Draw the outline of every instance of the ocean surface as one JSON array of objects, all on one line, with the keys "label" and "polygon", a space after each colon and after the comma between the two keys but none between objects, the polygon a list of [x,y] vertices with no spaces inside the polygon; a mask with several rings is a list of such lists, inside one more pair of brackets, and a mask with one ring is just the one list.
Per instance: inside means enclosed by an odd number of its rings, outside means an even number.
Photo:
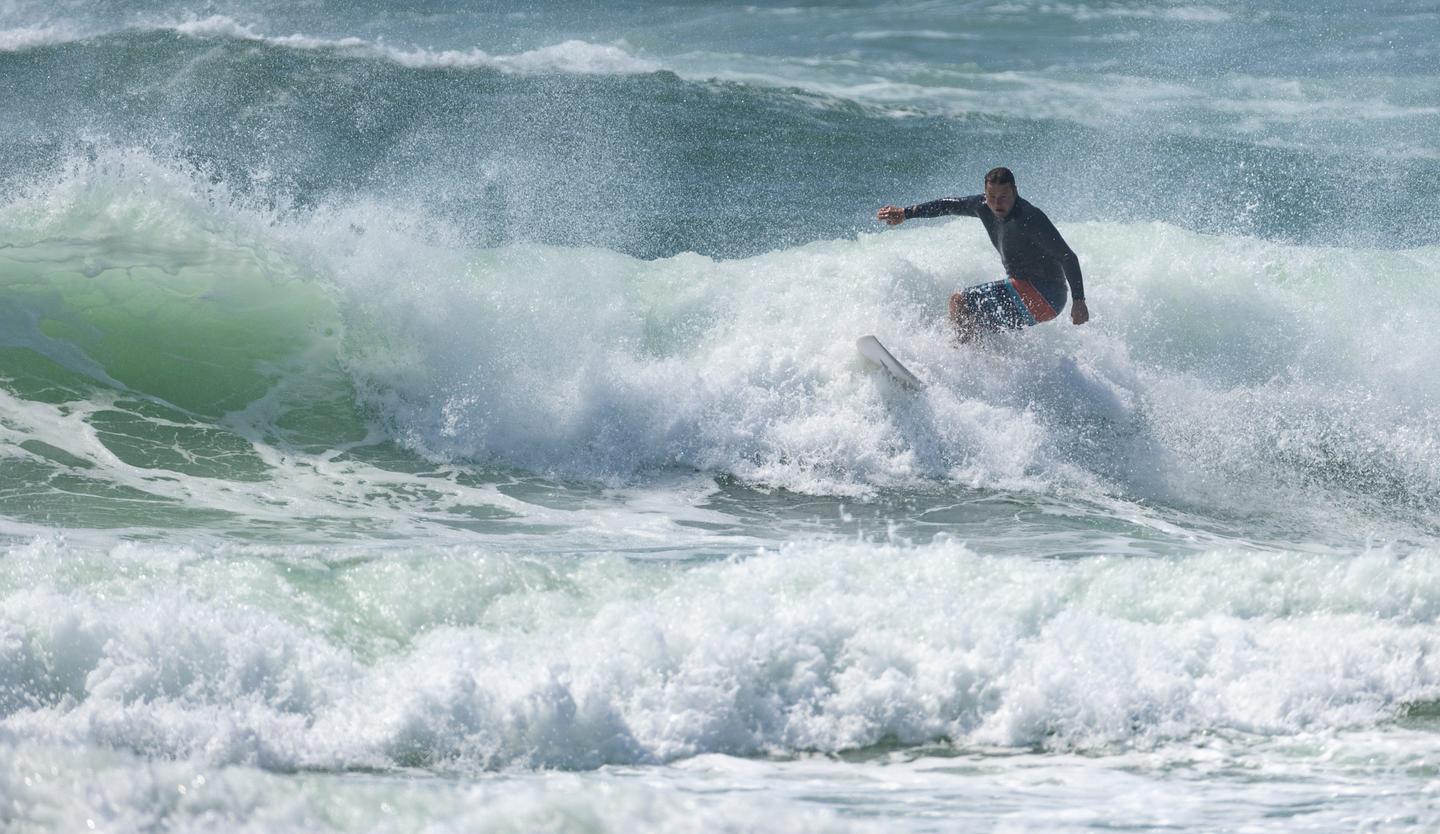
[{"label": "ocean surface", "polygon": [[[1435,832],[1440,820],[1440,7],[1414,2],[1151,0],[762,3],[457,2],[0,1],[0,831],[10,832]],[[1092,322],[1058,321],[956,350],[942,320],[950,292],[1000,275],[999,259],[973,218],[876,224],[877,207],[975,193],[994,165],[1008,165],[1082,258]],[[928,384],[910,393],[858,358],[854,339],[874,332]]]}]

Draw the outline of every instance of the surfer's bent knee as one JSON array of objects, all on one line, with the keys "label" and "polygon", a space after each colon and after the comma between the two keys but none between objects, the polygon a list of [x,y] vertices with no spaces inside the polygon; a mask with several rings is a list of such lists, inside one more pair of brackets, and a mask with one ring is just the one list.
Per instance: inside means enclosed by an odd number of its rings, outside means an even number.
[{"label": "surfer's bent knee", "polygon": [[954,330],[954,335],[958,343],[968,343],[976,336],[976,329],[973,315],[963,292],[956,292],[950,297],[949,306],[949,321]]}]

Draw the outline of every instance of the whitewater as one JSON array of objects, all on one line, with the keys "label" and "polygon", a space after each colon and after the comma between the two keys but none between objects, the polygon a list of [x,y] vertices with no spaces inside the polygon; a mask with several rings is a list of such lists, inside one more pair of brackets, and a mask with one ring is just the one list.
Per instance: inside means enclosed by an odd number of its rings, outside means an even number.
[{"label": "whitewater", "polygon": [[[1440,437],[1440,107],[1440,14],[1411,7],[1163,2],[663,5],[607,10],[559,0],[523,7],[138,3],[93,8],[14,1],[0,12],[0,541],[0,830],[97,831],[1433,831],[1440,820]],[[1058,321],[957,349],[943,319],[950,292],[998,277],[999,257],[972,218],[877,224],[877,207],[978,192],[984,170],[1014,168],[1021,194],[1049,213],[1084,265],[1092,322]],[[897,386],[854,351],[873,332],[927,384],[919,393]]]}]

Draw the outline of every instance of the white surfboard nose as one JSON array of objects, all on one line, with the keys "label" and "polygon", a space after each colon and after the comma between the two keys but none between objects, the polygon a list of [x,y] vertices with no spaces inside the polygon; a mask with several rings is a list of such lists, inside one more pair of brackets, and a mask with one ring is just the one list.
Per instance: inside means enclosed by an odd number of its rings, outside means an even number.
[{"label": "white surfboard nose", "polygon": [[925,385],[890,353],[874,335],[866,335],[857,340],[856,345],[858,351],[866,359],[882,367],[895,379],[903,385],[918,390],[924,389]]}]

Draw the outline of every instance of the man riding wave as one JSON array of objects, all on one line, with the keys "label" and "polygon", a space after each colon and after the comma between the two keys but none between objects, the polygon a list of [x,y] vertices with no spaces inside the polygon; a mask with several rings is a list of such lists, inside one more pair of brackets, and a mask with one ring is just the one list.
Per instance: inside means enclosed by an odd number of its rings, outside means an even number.
[{"label": "man riding wave", "polygon": [[985,174],[983,194],[960,198],[944,198],[903,208],[888,204],[877,212],[877,219],[893,226],[910,219],[962,214],[980,219],[999,254],[1008,278],[969,287],[950,296],[949,316],[960,342],[969,342],[983,332],[1022,328],[1055,318],[1067,303],[1067,285],[1073,297],[1071,319],[1076,326],[1089,321],[1079,260],[1045,214],[1018,195],[1013,174],[1007,167],[997,167]]}]

